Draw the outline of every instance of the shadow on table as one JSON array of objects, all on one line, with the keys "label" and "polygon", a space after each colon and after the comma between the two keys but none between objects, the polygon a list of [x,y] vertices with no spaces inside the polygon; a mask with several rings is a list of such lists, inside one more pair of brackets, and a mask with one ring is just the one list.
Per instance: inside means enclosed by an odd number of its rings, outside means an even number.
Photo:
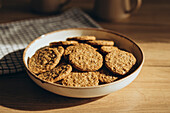
[{"label": "shadow on table", "polygon": [[44,90],[38,86],[27,76],[26,72],[21,72],[11,76],[1,76],[0,79],[0,105],[11,108],[20,110],[35,111],[41,110],[56,109],[69,107],[76,106],[88,103],[99,99],[103,97],[92,98],[84,99],[74,98],[70,98],[57,95]]},{"label": "shadow on table", "polygon": [[19,72],[24,70],[24,68],[23,57],[22,59],[24,49],[21,49],[13,52],[11,52],[4,56],[0,59],[0,75],[5,74],[14,73]]}]

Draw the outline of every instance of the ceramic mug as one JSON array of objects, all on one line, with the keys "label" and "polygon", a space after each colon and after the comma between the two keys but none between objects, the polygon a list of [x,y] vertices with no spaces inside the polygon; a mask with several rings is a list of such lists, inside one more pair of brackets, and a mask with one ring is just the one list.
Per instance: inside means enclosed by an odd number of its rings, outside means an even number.
[{"label": "ceramic mug", "polygon": [[136,3],[134,7],[131,7],[131,2],[133,1],[129,0],[96,0],[95,2],[94,11],[95,15],[100,18],[105,20],[112,21],[118,21],[124,19],[128,17],[133,13],[137,11],[141,6],[142,2],[142,0],[136,0]]},{"label": "ceramic mug", "polygon": [[31,4],[33,11],[34,11],[42,13],[52,13],[60,11],[62,8],[64,6],[70,2],[70,0],[31,0]]}]

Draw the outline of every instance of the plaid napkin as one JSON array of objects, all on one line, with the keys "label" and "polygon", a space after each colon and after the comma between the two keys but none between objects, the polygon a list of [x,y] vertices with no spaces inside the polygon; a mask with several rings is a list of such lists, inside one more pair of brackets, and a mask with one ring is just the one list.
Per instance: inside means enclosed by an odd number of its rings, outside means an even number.
[{"label": "plaid napkin", "polygon": [[86,14],[78,8],[74,8],[67,11],[60,15],[46,18],[38,19],[25,20],[21,21],[13,22],[5,24],[0,24],[0,75],[9,74],[19,72],[24,70],[24,66],[22,60],[22,55],[25,47],[33,40],[37,37],[45,33],[46,33],[61,29],[70,28],[88,27],[101,28],[101,27]]}]

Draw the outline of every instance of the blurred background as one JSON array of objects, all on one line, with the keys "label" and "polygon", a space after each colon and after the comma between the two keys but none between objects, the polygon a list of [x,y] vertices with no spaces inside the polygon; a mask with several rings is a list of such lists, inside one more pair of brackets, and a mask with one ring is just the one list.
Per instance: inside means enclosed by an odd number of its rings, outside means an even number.
[{"label": "blurred background", "polygon": [[[59,12],[55,11],[52,13],[44,13],[35,11],[33,8],[32,0],[4,0],[0,0],[1,7],[0,10],[0,23],[13,21],[25,19],[31,18],[44,17],[48,16],[55,15],[59,14]],[[68,9],[72,7],[79,7],[83,9],[84,10],[89,10],[93,9],[94,1],[95,0],[71,0],[68,4],[63,7],[62,10],[64,10]],[[40,0],[33,0],[34,1],[42,1]]]},{"label": "blurred background", "polygon": [[[49,13],[45,13],[40,11],[36,11],[35,7],[35,5],[33,9],[33,3],[30,1],[43,1],[41,0],[0,0],[1,7],[0,10],[0,23],[4,23],[21,20],[25,19],[29,19],[45,17],[50,16],[55,16],[72,7],[78,7],[80,8],[87,13],[104,28],[107,29],[113,30],[124,33],[128,35],[130,34],[132,37],[136,37],[136,33],[138,33],[138,37],[141,38],[146,38],[142,35],[145,33],[149,38],[149,34],[150,33],[146,34],[151,28],[153,31],[161,31],[165,32],[169,28],[170,20],[170,9],[170,0],[142,0],[142,5],[140,9],[135,13],[130,16],[131,17],[117,22],[110,22],[104,21],[99,18],[96,18],[94,15],[93,10],[95,2],[95,0],[70,0],[70,2],[63,7],[62,10],[58,11],[54,11]],[[153,40],[157,40],[158,34],[157,34]],[[38,8],[40,4],[36,4]],[[130,0],[135,3],[134,0]],[[159,26],[163,26],[161,28],[161,30]],[[159,35],[163,35],[164,34],[159,34]],[[140,28],[140,30],[136,29]],[[56,0],[51,0],[54,1]],[[154,28],[152,27],[155,26]]]},{"label": "blurred background", "polygon": [[[13,21],[19,20],[32,18],[43,17],[51,15],[56,15],[60,13],[57,11],[53,11],[53,13],[42,13],[41,11],[37,11],[39,6],[38,5],[41,5],[41,3],[39,4],[37,3],[35,6],[35,1],[39,2],[44,0],[0,0],[0,23],[8,22]],[[149,20],[154,22],[160,19],[157,18],[161,18],[161,16],[165,17],[166,15],[170,14],[170,6],[169,8],[170,1],[168,0],[143,0],[142,2],[142,6],[137,13],[132,15],[130,19],[130,20],[135,21],[134,18],[142,18],[142,16],[145,16],[146,19],[142,21],[146,21],[145,20],[149,21]],[[85,11],[86,12],[93,16],[93,10],[95,2],[95,0],[70,0],[70,2],[63,7],[62,10],[62,11],[68,9],[72,7],[79,7]],[[162,18],[164,19],[160,21],[165,21],[170,20],[169,18]],[[122,22],[129,21],[129,19],[128,19],[127,19]],[[106,26],[102,24],[104,27],[108,27]],[[51,1],[56,1],[54,0],[48,0]],[[155,15],[151,17],[150,16],[150,15]],[[99,20],[96,18],[97,21],[101,21]],[[37,5],[37,8],[36,10],[35,8]],[[132,0],[130,1],[134,1],[136,0]],[[31,2],[34,1],[34,3]],[[39,10],[41,10],[40,8]],[[145,15],[144,13],[145,11]],[[155,10],[152,10],[153,9]]]}]

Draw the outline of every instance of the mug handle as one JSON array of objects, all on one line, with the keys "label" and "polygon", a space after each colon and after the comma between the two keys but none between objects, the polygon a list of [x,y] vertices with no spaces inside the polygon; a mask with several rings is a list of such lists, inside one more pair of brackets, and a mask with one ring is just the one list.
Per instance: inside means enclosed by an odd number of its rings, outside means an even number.
[{"label": "mug handle", "polygon": [[140,8],[142,4],[142,0],[136,0],[136,4],[135,7],[131,8],[128,12],[127,10],[126,13],[134,13]]}]

